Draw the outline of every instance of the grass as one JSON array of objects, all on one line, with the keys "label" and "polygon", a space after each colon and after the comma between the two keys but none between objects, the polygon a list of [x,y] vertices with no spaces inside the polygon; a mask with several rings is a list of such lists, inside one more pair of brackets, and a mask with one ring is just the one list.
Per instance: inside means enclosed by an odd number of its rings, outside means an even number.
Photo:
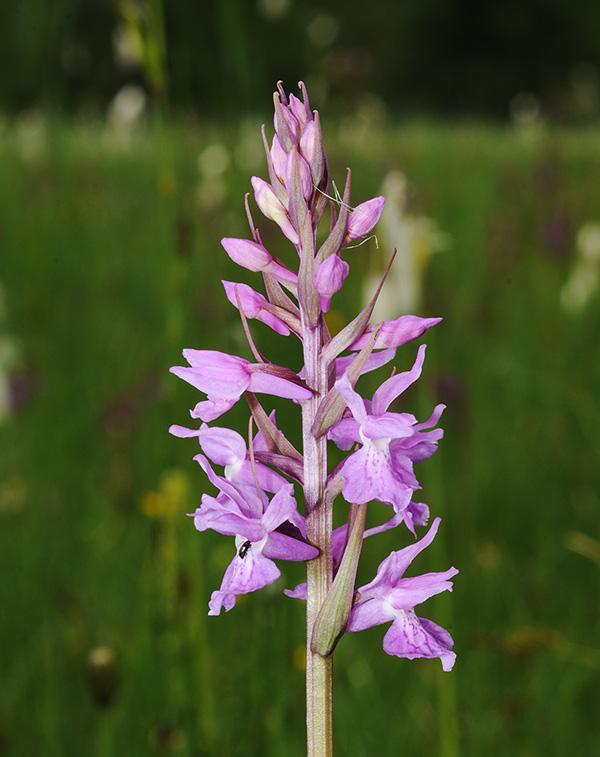
[{"label": "grass", "polygon": [[[6,291],[7,331],[17,337],[20,357],[13,374],[24,399],[0,429],[0,671],[0,751],[12,757],[90,755],[300,755],[304,752],[303,606],[280,595],[301,578],[300,566],[285,567],[285,581],[240,602],[231,613],[207,619],[206,604],[233,552],[227,539],[195,532],[185,514],[195,508],[205,483],[191,458],[197,448],[165,433],[170,423],[184,423],[196,393],[167,374],[185,346],[243,351],[241,328],[219,285],[222,278],[246,280],[220,250],[219,237],[246,234],[242,200],[251,172],[262,173],[259,135],[181,125],[162,133],[148,131],[124,150],[93,126],[49,124],[42,143],[29,150],[9,128],[0,147],[0,280]],[[352,165],[355,202],[377,193],[384,170],[400,167],[409,178],[412,207],[433,218],[452,241],[450,249],[433,256],[426,274],[422,315],[444,315],[444,322],[428,335],[428,354],[421,388],[407,397],[410,410],[425,418],[436,400],[448,403],[441,449],[420,471],[424,499],[443,520],[440,543],[414,569],[460,568],[453,595],[429,602],[423,613],[452,630],[459,659],[451,676],[442,673],[438,662],[389,659],[381,649],[382,628],[345,636],[336,651],[335,734],[337,753],[520,757],[595,754],[600,666],[600,566],[598,562],[598,534],[600,362],[597,351],[600,305],[597,295],[579,316],[569,317],[559,309],[559,292],[574,262],[576,230],[598,217],[600,137],[596,132],[543,132],[529,136],[482,126],[408,125],[358,135],[347,128],[325,132],[333,171],[340,184],[345,166]],[[372,247],[351,252],[352,275],[335,305],[342,319],[353,316]],[[230,163],[201,187],[197,156],[217,142],[226,148]],[[385,534],[367,544],[360,576],[367,581],[400,535]],[[274,359],[298,365],[298,351],[256,326],[258,347]],[[90,669],[90,652],[103,645],[114,651],[117,662],[98,672]],[[243,431],[246,418],[241,405],[225,419]],[[414,346],[398,352],[398,368],[411,364]]]}]

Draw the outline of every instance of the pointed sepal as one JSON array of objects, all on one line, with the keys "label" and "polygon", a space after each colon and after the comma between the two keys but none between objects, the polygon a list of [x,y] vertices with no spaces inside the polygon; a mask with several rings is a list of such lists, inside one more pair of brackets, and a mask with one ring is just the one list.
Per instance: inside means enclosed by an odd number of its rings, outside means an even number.
[{"label": "pointed sepal", "polygon": [[264,440],[268,451],[285,456],[303,465],[303,457],[276,426],[267,414],[253,392],[246,391],[245,395],[255,422]]},{"label": "pointed sepal", "polygon": [[[335,386],[330,389],[321,402],[317,410],[312,428],[313,435],[318,438],[331,429],[340,420],[346,406],[346,401]],[[369,340],[347,369],[345,373],[348,377],[353,388],[362,372],[363,368],[371,354],[379,332],[375,330]]]}]

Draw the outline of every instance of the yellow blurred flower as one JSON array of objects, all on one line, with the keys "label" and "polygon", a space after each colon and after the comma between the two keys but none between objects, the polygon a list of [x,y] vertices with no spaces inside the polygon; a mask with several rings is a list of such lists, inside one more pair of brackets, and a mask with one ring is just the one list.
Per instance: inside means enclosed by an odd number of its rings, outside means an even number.
[{"label": "yellow blurred flower", "polygon": [[140,500],[139,509],[148,517],[154,519],[178,517],[181,513],[186,511],[188,505],[190,488],[189,480],[185,473],[178,469],[171,469],[164,472],[161,478],[159,491],[150,491],[143,494]]}]

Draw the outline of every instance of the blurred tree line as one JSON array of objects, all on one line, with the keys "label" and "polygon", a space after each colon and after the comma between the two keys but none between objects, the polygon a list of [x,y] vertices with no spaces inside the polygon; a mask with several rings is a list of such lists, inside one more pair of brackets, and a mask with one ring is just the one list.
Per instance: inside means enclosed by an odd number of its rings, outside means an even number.
[{"label": "blurred tree line", "polygon": [[[291,0],[2,0],[0,7],[0,110],[10,114],[34,106],[78,113],[101,114],[117,91],[126,83],[139,83],[176,108],[191,109],[202,116],[218,117],[263,103],[279,78],[290,88],[301,77],[332,104],[343,100],[345,104],[368,93],[383,99],[392,111],[406,114],[507,116],[510,100],[519,92],[528,91],[540,99],[551,116],[562,117],[588,111],[595,116],[600,60],[600,16],[596,0],[424,0],[415,3],[404,0],[330,0],[326,2]],[[135,46],[151,47],[146,59]]]}]

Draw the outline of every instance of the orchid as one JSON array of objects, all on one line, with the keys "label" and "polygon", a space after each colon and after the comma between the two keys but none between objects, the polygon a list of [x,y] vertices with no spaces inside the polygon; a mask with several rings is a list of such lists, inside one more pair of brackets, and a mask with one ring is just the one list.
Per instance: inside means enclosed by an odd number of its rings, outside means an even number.
[{"label": "orchid", "polygon": [[182,352],[191,367],[172,367],[171,372],[207,394],[208,399],[197,404],[191,412],[192,416],[207,422],[217,418],[236,404],[245,391],[262,392],[291,399],[305,400],[310,398],[311,392],[298,381],[296,375],[290,370],[263,363],[253,364],[243,358],[216,351],[187,349]]},{"label": "orchid", "polygon": [[453,667],[456,655],[452,650],[453,642],[448,632],[431,621],[417,617],[413,609],[429,598],[443,591],[452,591],[452,584],[449,579],[459,572],[453,567],[442,573],[431,573],[413,578],[403,578],[405,571],[416,555],[434,540],[441,518],[436,518],[427,534],[415,544],[390,554],[380,565],[375,579],[358,590],[346,630],[350,632],[363,630],[370,627],[391,621],[392,625],[384,637],[383,648],[388,654],[411,659],[418,657],[439,657],[446,672]]},{"label": "orchid", "polygon": [[366,503],[375,499],[391,504],[397,512],[402,512],[408,505],[414,491],[420,487],[413,471],[413,462],[431,455],[443,433],[441,429],[425,431],[437,422],[444,408],[439,405],[430,419],[419,425],[411,414],[388,412],[388,406],[420,375],[426,350],[423,344],[419,349],[417,360],[410,371],[394,376],[383,383],[375,393],[369,407],[351,386],[347,373],[335,382],[335,386],[345,399],[352,416],[341,420],[329,435],[342,448],[348,448],[354,442],[360,442],[363,446],[346,459],[341,470],[344,481],[343,494],[347,502]]},{"label": "orchid", "polygon": [[[204,493],[201,506],[193,514],[195,527],[201,532],[209,528],[219,533],[236,536],[236,553],[226,572],[220,590],[213,592],[209,605],[211,614],[219,614],[222,607],[229,611],[234,605],[236,596],[258,590],[275,581],[281,573],[272,559],[299,561],[312,559],[318,555],[318,550],[305,540],[303,523],[293,495],[293,485],[284,482],[269,502],[264,490],[245,485],[237,485],[215,474],[208,462],[201,454],[196,459],[209,477],[210,481],[220,489],[220,497],[212,497]],[[286,524],[293,535],[280,529]]]},{"label": "orchid", "polygon": [[[361,376],[392,363],[399,348],[421,337],[441,319],[405,315],[391,321],[371,323],[372,313],[385,280],[385,273],[371,301],[335,335],[331,335],[324,318],[352,267],[353,242],[370,234],[381,215],[385,200],[379,196],[352,206],[350,169],[338,204],[330,195],[330,178],[318,111],[312,111],[302,83],[302,99],[286,94],[280,84],[274,98],[274,134],[270,140],[263,125],[262,134],[269,178],[251,177],[255,203],[265,219],[276,223],[292,250],[281,261],[265,248],[246,195],[245,209],[250,229],[249,239],[224,237],[220,244],[234,263],[261,276],[265,294],[244,283],[222,281],[228,301],[238,310],[252,359],[214,350],[184,349],[187,364],[170,370],[205,395],[189,412],[200,427],[170,426],[170,433],[179,438],[197,438],[202,452],[193,457],[217,492],[202,495],[199,507],[190,515],[198,532],[210,529],[235,540],[235,551],[219,588],[211,592],[209,615],[233,610],[237,597],[275,583],[282,573],[275,561],[306,562],[306,580],[284,594],[306,601],[307,655],[307,747],[309,757],[332,754],[332,654],[344,634],[391,621],[384,639],[384,651],[399,657],[440,657],[444,671],[451,669],[455,658],[449,633],[431,621],[416,616],[415,607],[439,592],[451,589],[455,568],[408,579],[403,574],[414,557],[431,543],[440,525],[438,517],[424,537],[384,558],[373,581],[355,590],[356,574],[364,540],[401,526],[400,535],[416,540],[416,530],[428,523],[429,507],[413,498],[420,487],[413,468],[434,453],[444,432],[436,426],[445,407],[439,404],[424,423],[394,404],[422,372],[426,346],[420,346],[412,369],[386,378],[368,401],[355,388]],[[300,340],[304,364],[297,370],[271,362],[256,349],[251,330],[258,321],[285,338]],[[302,446],[298,451],[256,394],[290,399],[301,412]],[[244,397],[251,415],[247,439],[236,430],[210,425]],[[370,503],[375,500],[391,505],[394,512],[384,523],[366,525]],[[347,522],[333,529],[333,511],[340,496],[347,502]],[[331,441],[348,454],[333,470],[329,471],[328,448]],[[302,487],[303,511],[298,510],[294,490]],[[321,226],[329,207],[331,217]]]}]

